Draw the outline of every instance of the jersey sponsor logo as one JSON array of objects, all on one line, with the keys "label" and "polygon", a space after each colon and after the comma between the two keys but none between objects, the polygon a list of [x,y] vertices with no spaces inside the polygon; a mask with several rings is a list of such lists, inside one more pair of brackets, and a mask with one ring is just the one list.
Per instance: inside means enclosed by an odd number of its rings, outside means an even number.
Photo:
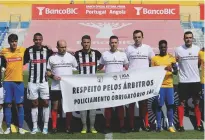
[{"label": "jersey sponsor logo", "polygon": [[137,55],[130,55],[129,59],[148,59],[148,56],[146,55],[140,55],[140,52],[137,52]]},{"label": "jersey sponsor logo", "polygon": [[32,63],[36,64],[39,63],[46,63],[46,59],[40,59],[38,60],[32,60]]},{"label": "jersey sponsor logo", "polygon": [[11,62],[22,61],[22,57],[10,57],[12,58],[7,58],[7,62]]},{"label": "jersey sponsor logo", "polygon": [[117,62],[117,60],[113,60],[109,61],[110,60],[105,60],[105,61],[107,65],[112,64],[123,64],[123,61],[118,60]]},{"label": "jersey sponsor logo", "polygon": [[60,63],[58,64],[53,64],[54,69],[55,68],[66,67],[72,67],[72,63]]},{"label": "jersey sponsor logo", "polygon": [[189,56],[185,56],[181,57],[180,56],[181,60],[198,60],[198,56],[191,56],[189,53]]},{"label": "jersey sponsor logo", "polygon": [[97,64],[94,62],[89,62],[87,63],[80,63],[80,66],[84,66],[82,67],[89,66],[95,66]]}]

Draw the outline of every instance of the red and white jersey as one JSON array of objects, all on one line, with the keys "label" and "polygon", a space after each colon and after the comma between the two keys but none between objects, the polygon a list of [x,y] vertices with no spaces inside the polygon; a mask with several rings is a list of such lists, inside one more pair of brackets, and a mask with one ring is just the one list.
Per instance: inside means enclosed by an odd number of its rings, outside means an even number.
[{"label": "red and white jersey", "polygon": [[149,63],[153,56],[154,57],[155,55],[152,48],[149,45],[143,44],[141,46],[137,47],[135,45],[131,45],[126,48],[125,51],[126,54],[129,61],[129,69],[145,68],[149,67]]},{"label": "red and white jersey", "polygon": [[200,76],[198,66],[198,56],[200,49],[198,46],[194,45],[191,46],[193,47],[188,48],[184,45],[177,47],[174,54],[176,58],[178,58],[179,76],[179,82],[182,83],[200,82]]},{"label": "red and white jersey", "polygon": [[[56,54],[50,57],[49,58],[48,62],[47,69],[51,70],[52,74],[53,74],[57,76],[61,76],[59,77],[63,76],[72,75],[73,73],[73,68],[76,68],[78,65],[76,60],[74,56],[73,56],[69,53],[65,52],[67,53],[64,55],[62,55]],[[55,80],[52,80],[51,89],[52,90],[58,90],[62,89],[60,87],[60,82]]]},{"label": "red and white jersey", "polygon": [[129,63],[126,55],[124,52],[117,51],[115,52],[107,51],[103,53],[101,58],[100,60],[100,64],[104,65],[105,67],[105,73],[120,72],[124,71],[123,70],[123,65],[125,65]]}]

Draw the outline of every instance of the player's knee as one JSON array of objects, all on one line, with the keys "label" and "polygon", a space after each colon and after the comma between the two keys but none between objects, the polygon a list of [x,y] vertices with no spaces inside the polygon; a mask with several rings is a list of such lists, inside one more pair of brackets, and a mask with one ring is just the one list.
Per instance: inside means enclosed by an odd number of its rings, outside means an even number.
[{"label": "player's knee", "polygon": [[23,107],[23,105],[24,104],[21,103],[17,104],[17,107]]},{"label": "player's knee", "polygon": [[174,104],[171,104],[167,106],[167,109],[170,110],[170,109],[174,109]]},{"label": "player's knee", "polygon": [[11,108],[12,106],[12,104],[10,103],[5,103],[4,105],[7,109],[8,107]]},{"label": "player's knee", "polygon": [[56,110],[57,112],[58,108],[58,104],[52,104],[52,110]]},{"label": "player's knee", "polygon": [[52,107],[52,110],[57,112],[58,110],[58,108]]},{"label": "player's knee", "polygon": [[146,102],[141,102],[143,103],[139,104],[141,108],[147,108],[147,104],[144,103]]},{"label": "player's knee", "polygon": [[193,101],[194,106],[195,105],[199,105],[200,104],[200,100],[198,99],[197,99]]},{"label": "player's knee", "polygon": [[32,103],[32,108],[34,108],[38,107],[39,103],[38,104],[38,100],[33,100]]},{"label": "player's knee", "polygon": [[2,106],[4,105],[0,104],[0,110],[4,107]]},{"label": "player's knee", "polygon": [[180,104],[181,106],[185,106],[185,101],[181,101]]},{"label": "player's knee", "polygon": [[157,110],[161,110],[162,106],[157,106]]},{"label": "player's knee", "polygon": [[48,107],[49,105],[49,101],[47,100],[43,100],[43,107]]}]

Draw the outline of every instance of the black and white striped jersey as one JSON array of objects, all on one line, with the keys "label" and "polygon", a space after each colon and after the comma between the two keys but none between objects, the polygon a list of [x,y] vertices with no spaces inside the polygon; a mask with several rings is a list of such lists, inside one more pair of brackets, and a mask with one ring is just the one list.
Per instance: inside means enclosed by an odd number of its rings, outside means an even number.
[{"label": "black and white striped jersey", "polygon": [[24,64],[29,63],[29,77],[28,82],[36,83],[40,83],[47,82],[46,74],[48,58],[52,55],[53,55],[53,51],[46,46],[42,46],[41,49],[34,45],[26,49],[24,56]]},{"label": "black and white striped jersey", "polygon": [[75,52],[75,57],[78,63],[78,66],[79,74],[95,74],[97,70],[98,61],[99,61],[101,57],[101,53],[99,51],[91,49],[88,53],[83,50],[78,50],[80,51]]}]

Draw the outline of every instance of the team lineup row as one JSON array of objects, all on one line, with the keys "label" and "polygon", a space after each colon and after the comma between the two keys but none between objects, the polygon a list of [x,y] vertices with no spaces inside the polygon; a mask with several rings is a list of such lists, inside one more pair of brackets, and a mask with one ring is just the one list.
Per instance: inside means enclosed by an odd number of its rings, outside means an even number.
[{"label": "team lineup row", "polygon": [[[167,103],[167,113],[169,125],[168,127],[168,131],[175,132],[173,125],[173,107],[174,101],[173,78],[173,74],[179,74],[179,92],[180,104],[178,107],[178,112],[179,124],[178,131],[185,132],[183,125],[184,109],[184,105],[190,93],[194,101],[194,109],[196,117],[197,130],[203,131],[203,128],[201,124],[201,113],[199,103],[202,91],[204,88],[204,48],[200,49],[199,47],[192,44],[193,38],[193,33],[188,31],[184,33],[184,40],[185,44],[176,48],[174,55],[168,54],[167,52],[168,44],[166,40],[159,41],[159,54],[155,55],[152,49],[149,45],[143,44],[143,32],[139,30],[135,30],[133,33],[134,44],[127,47],[124,52],[118,50],[119,40],[117,36],[111,36],[109,40],[110,49],[101,54],[99,51],[91,49],[91,39],[89,35],[84,35],[81,40],[81,44],[84,49],[71,53],[67,52],[67,46],[66,41],[62,40],[57,41],[57,48],[59,52],[55,53],[46,46],[42,45],[43,37],[41,33],[35,33],[33,39],[34,45],[27,48],[17,46],[18,42],[18,36],[14,34],[9,35],[8,40],[10,47],[2,49],[1,54],[1,68],[5,68],[3,83],[3,86],[1,83],[0,102],[0,125],[1,127],[4,115],[7,127],[5,133],[0,126],[0,134],[10,134],[11,116],[12,116],[11,107],[12,100],[14,99],[17,105],[18,110],[19,130],[19,134],[25,134],[24,130],[22,129],[24,120],[24,110],[23,106],[24,94],[23,71],[23,65],[29,63],[29,72],[27,92],[27,97],[32,103],[31,113],[33,125],[33,128],[30,134],[35,134],[40,131],[38,128],[38,108],[39,104],[38,100],[39,96],[43,101],[43,113],[44,127],[42,131],[43,134],[48,134],[49,108],[48,102],[50,98],[52,105],[52,109],[51,113],[52,119],[52,133],[57,133],[57,115],[59,104],[61,101],[62,97],[60,84],[61,76],[73,74],[73,68],[77,68],[80,74],[95,74],[97,70],[101,70],[105,67],[105,73],[118,72],[125,70],[132,69],[137,71],[138,68],[147,68],[151,66],[166,66],[165,69],[167,72],[156,100],[158,104],[156,111],[157,121],[157,132],[161,132],[161,109],[165,102]],[[129,104],[129,122],[130,130],[125,129],[124,114],[125,114],[123,105],[115,108],[118,110],[118,116],[120,123],[120,132],[123,133],[130,131],[136,132],[134,124],[134,111],[135,103]],[[147,100],[139,101],[140,115],[143,118],[146,131],[151,131],[149,124],[148,117]],[[112,108],[106,108],[104,114],[106,122],[105,125],[104,133],[108,133],[111,132],[110,127]],[[96,110],[90,110],[89,118],[90,120],[90,132],[93,133],[98,133],[97,132],[94,126],[95,122]],[[81,118],[83,126],[81,133],[85,134],[89,131],[86,123],[87,111],[81,111]],[[71,112],[66,112],[66,133],[72,133],[70,126],[72,120],[72,116]],[[52,79],[51,89],[51,93],[49,93],[48,77]],[[202,75],[200,81],[199,66],[202,68]]]}]

